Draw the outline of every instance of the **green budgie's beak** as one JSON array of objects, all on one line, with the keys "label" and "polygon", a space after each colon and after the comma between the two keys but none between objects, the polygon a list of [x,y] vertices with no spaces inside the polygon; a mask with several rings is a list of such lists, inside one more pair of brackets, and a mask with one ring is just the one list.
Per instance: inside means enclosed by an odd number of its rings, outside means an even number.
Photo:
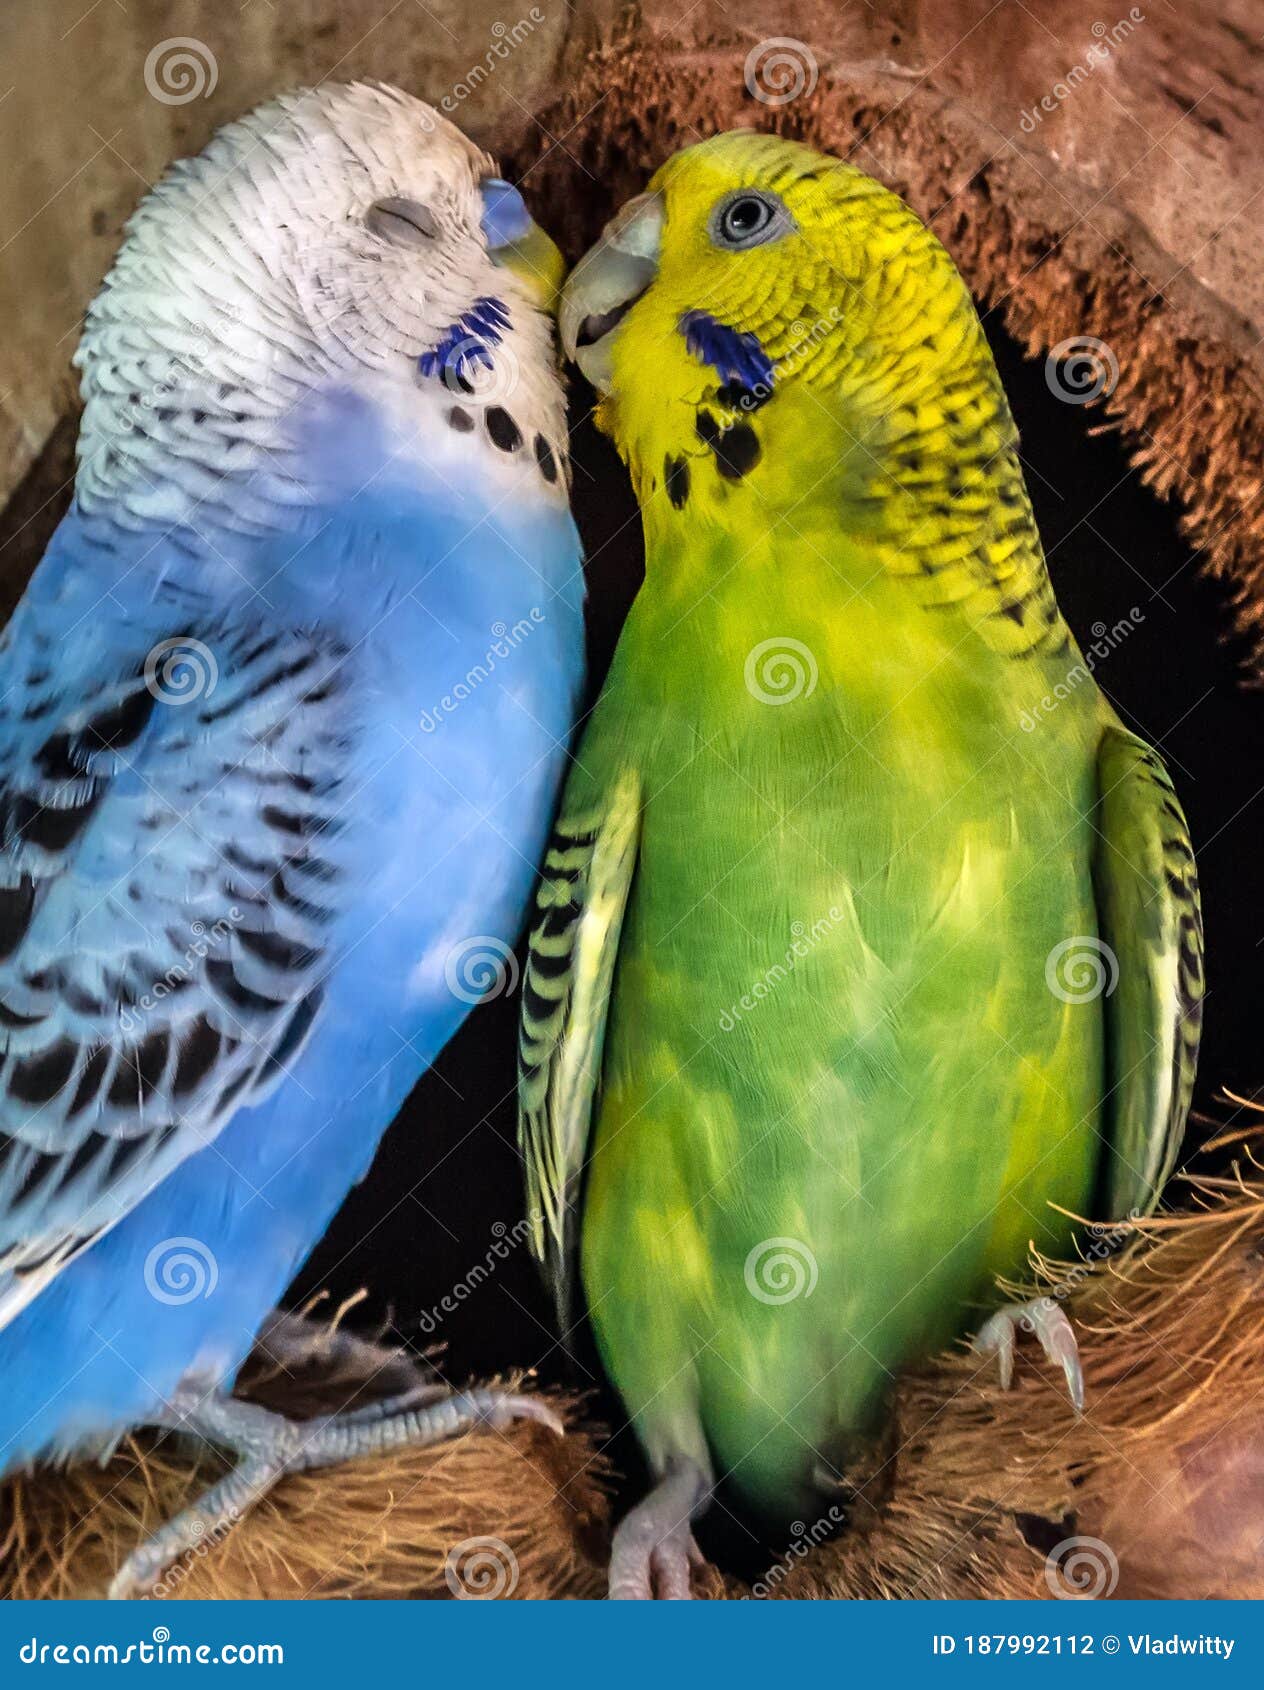
[{"label": "green budgie's beak", "polygon": [[530,215],[519,191],[502,178],[490,177],[479,184],[484,207],[481,225],[492,261],[514,274],[536,295],[542,310],[554,312],[565,268],[565,261],[558,247]]},{"label": "green budgie's beak", "polygon": [[579,262],[563,291],[558,323],[565,351],[599,392],[608,393],[611,381],[611,348],[614,331],[632,305],[649,287],[657,272],[664,218],[662,195],[648,192],[629,201],[606,227],[600,239]]}]

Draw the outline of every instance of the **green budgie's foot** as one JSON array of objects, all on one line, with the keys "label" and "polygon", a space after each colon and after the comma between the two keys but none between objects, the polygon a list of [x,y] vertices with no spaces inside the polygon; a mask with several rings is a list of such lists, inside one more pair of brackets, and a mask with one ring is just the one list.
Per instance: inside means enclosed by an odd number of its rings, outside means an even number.
[{"label": "green budgie's foot", "polygon": [[482,1389],[451,1393],[441,1384],[426,1382],[360,1408],[311,1420],[293,1420],[252,1403],[214,1394],[199,1398],[193,1391],[175,1397],[159,1424],[183,1437],[198,1439],[230,1452],[238,1459],[229,1473],[127,1557],[109,1587],[110,1599],[128,1598],[149,1592],[185,1553],[218,1543],[252,1505],[286,1475],[335,1466],[352,1458],[438,1443],[483,1425],[499,1430],[518,1419],[536,1420],[561,1436],[563,1424],[540,1398]]},{"label": "green budgie's foot", "polygon": [[648,1497],[630,1512],[615,1531],[612,1548],[608,1593],[610,1600],[691,1600],[691,1567],[704,1564],[691,1532],[691,1522],[710,1499],[710,1484],[695,1463],[685,1461],[675,1464]]},{"label": "green budgie's foot", "polygon": [[1084,1380],[1074,1331],[1070,1321],[1059,1304],[1046,1297],[1003,1308],[989,1318],[975,1335],[974,1346],[982,1354],[997,1354],[1002,1388],[1008,1390],[1012,1382],[1016,1333],[1020,1328],[1033,1331],[1047,1358],[1062,1368],[1071,1402],[1077,1414],[1084,1410]]}]

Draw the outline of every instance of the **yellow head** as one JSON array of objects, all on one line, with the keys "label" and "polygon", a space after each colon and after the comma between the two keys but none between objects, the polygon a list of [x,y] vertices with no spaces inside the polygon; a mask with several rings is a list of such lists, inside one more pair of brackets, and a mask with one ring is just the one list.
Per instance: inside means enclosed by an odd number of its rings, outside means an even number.
[{"label": "yellow head", "polygon": [[[736,535],[745,550],[752,533],[828,531],[831,569],[855,586],[875,573],[921,577],[914,596],[924,604],[962,603],[971,617],[1005,618],[987,637],[1007,650],[1028,649],[1047,637],[1043,566],[1015,453],[1016,432],[969,292],[940,242],[896,195],[851,166],[791,141],[737,131],[692,146],[670,159],[577,266],[563,292],[559,319],[565,347],[603,395],[597,417],[630,465],[652,553],[687,522],[695,553],[700,529]],[[1040,626],[1017,601],[1031,598]]]},{"label": "yellow head", "polygon": [[968,294],[942,246],[897,196],[849,165],[790,141],[751,132],[733,132],[683,150],[661,167],[644,195],[626,205],[569,280],[562,309],[563,334],[583,370],[608,397],[602,420],[634,459],[666,411],[678,423],[727,377],[726,357],[752,385],[765,378],[760,400],[794,389],[812,391],[832,406],[839,401],[859,425],[940,385],[952,366],[987,353]]},{"label": "yellow head", "polygon": [[751,131],[721,135],[678,153],[657,172],[646,194],[627,204],[570,278],[561,307],[564,340],[586,374],[607,396],[601,419],[633,462],[668,429],[691,433],[696,407],[732,380],[729,364],[755,396],[734,407],[749,417],[786,392],[813,393],[829,411],[846,414],[855,432],[871,430],[874,420],[942,388],[945,378],[964,363],[992,365],[969,296],[943,246],[898,197],[853,167],[796,143]]}]

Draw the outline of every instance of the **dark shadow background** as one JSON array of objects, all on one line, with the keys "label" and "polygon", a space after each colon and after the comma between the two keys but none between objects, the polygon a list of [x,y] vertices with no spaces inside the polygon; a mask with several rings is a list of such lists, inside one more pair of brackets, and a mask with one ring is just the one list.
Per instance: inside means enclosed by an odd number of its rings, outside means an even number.
[{"label": "dark shadow background", "polygon": [[[1264,776],[1264,694],[1243,687],[1249,653],[1228,635],[1228,595],[1199,573],[1198,558],[1178,532],[1176,508],[1156,500],[1132,470],[1118,435],[1102,430],[1100,413],[1053,397],[1042,362],[1026,360],[992,320],[988,330],[1021,432],[1029,485],[1062,609],[1085,643],[1096,621],[1112,626],[1137,606],[1145,619],[1097,668],[1096,678],[1129,725],[1162,750],[1187,811],[1200,866],[1207,934],[1209,991],[1192,1145],[1238,1112],[1218,1097],[1224,1086],[1248,1096],[1264,1084],[1257,997],[1264,929],[1264,880],[1258,871]],[[570,1370],[553,1332],[550,1309],[524,1245],[512,1243],[523,1206],[515,1144],[514,1072],[517,996],[482,1005],[418,1088],[385,1139],[368,1179],[352,1194],[295,1287],[293,1301],[323,1287],[337,1300],[368,1286],[365,1321],[388,1317],[401,1337],[420,1346],[442,1342],[440,1367],[455,1382],[514,1366],[535,1367],[543,1381],[599,1386],[590,1345],[580,1335],[578,1372]],[[590,637],[594,694],[641,576],[640,521],[621,464],[588,419],[586,390],[576,389],[573,412],[574,502],[590,565]],[[467,1277],[499,1237],[502,1228],[509,1254],[433,1330],[423,1317]],[[625,1470],[637,1464],[630,1438],[619,1439],[613,1453]],[[618,1404],[602,1390],[593,1408],[619,1425]]]}]

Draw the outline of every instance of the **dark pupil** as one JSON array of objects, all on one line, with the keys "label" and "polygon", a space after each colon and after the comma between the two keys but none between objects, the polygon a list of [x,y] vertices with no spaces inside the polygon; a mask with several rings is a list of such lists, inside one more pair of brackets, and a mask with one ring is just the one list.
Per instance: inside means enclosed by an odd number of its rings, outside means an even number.
[{"label": "dark pupil", "polygon": [[732,232],[738,235],[746,235],[760,227],[764,216],[764,206],[759,200],[747,199],[736,202],[729,210],[729,224]]}]

